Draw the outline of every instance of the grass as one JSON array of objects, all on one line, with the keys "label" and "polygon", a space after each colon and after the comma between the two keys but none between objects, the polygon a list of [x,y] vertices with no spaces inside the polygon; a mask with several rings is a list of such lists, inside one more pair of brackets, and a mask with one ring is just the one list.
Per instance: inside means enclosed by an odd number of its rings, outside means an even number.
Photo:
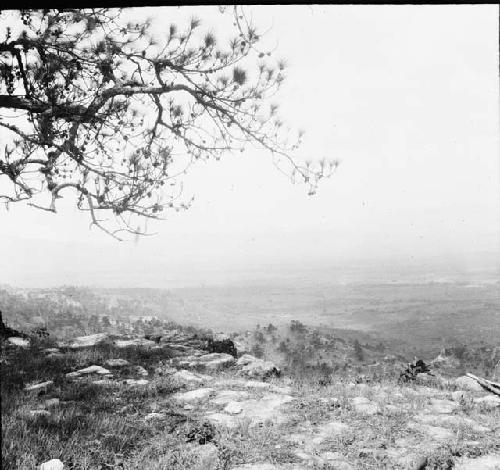
[{"label": "grass", "polygon": [[[89,380],[73,382],[66,379],[67,372],[94,364],[102,364],[109,358],[122,357],[130,361],[132,365],[141,365],[150,370],[162,360],[168,359],[162,350],[145,351],[134,348],[118,350],[108,346],[68,352],[63,358],[47,359],[42,351],[42,347],[52,347],[51,343],[35,343],[28,349],[3,351],[7,361],[2,364],[2,469],[23,469],[36,468],[41,462],[54,458],[61,458],[69,468],[80,469],[113,468],[158,434],[168,429],[172,422],[155,420],[147,421],[136,419],[140,415],[149,412],[152,404],[162,403],[168,409],[168,396],[178,389],[164,377],[154,378],[147,387],[116,387],[108,388],[96,385]],[[60,398],[60,406],[51,410],[50,416],[30,416],[29,411],[43,407],[44,401],[54,397]],[[53,379],[55,384],[46,391],[23,392],[25,384]],[[132,375],[132,366],[120,371],[112,371],[121,379]]]},{"label": "grass", "polygon": [[[234,428],[217,425],[206,445],[188,441],[203,425],[204,404],[186,412],[170,396],[181,388],[154,371],[170,360],[169,350],[117,349],[109,345],[76,351],[68,351],[63,358],[48,359],[42,349],[53,346],[48,340],[39,340],[27,349],[2,348],[2,415],[2,469],[38,469],[39,463],[59,457],[67,469],[78,470],[105,469],[206,470],[206,458],[216,458],[219,470],[225,470],[242,463],[291,463],[305,465],[296,451],[302,450],[311,456],[308,468],[326,470],[335,468],[335,463],[325,461],[324,453],[335,452],[358,469],[402,469],[408,467],[394,456],[399,452],[426,456],[429,469],[448,469],[459,456],[478,456],[499,451],[500,410],[487,410],[474,404],[467,398],[460,402],[458,413],[496,431],[484,434],[475,433],[467,426],[450,426],[457,438],[440,446],[407,426],[415,415],[428,411],[430,397],[449,398],[456,387],[445,383],[432,383],[425,387],[417,384],[399,384],[388,368],[385,375],[371,376],[368,371],[362,384],[349,383],[354,377],[334,375],[332,380],[325,381],[322,371],[269,380],[270,385],[288,386],[296,400],[287,405],[287,420],[278,424],[270,421],[255,426],[244,420]],[[66,373],[92,364],[103,365],[109,358],[125,358],[131,366],[112,371],[116,379],[136,378],[134,365],[148,369],[148,386],[129,387],[118,381],[110,386],[95,385],[90,378],[73,382],[66,378]],[[244,380],[237,381],[233,370],[217,372],[216,381],[207,386],[222,390],[245,390],[251,399],[257,399],[269,391],[246,387]],[[362,396],[378,403],[381,413],[370,416],[360,416],[352,406],[352,398]],[[333,421],[344,423],[348,428],[339,435],[326,436],[322,443],[311,444],[320,426]],[[24,392],[25,384],[54,379],[54,385],[45,391]],[[49,416],[31,416],[30,411],[44,408],[46,399],[59,398],[59,406],[51,407]],[[162,413],[161,418],[148,420],[144,417],[152,411]],[[304,443],[300,445],[290,437],[299,434]],[[397,407],[395,412],[389,405]]]}]

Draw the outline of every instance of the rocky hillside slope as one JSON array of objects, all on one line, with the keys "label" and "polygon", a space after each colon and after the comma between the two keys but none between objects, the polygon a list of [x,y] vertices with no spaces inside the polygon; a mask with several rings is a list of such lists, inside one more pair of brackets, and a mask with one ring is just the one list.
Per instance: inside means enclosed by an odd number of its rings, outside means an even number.
[{"label": "rocky hillside slope", "polygon": [[483,391],[472,379],[422,375],[416,383],[403,384],[387,377],[360,382],[336,373],[329,382],[287,376],[274,364],[237,349],[228,337],[206,337],[177,330],[170,330],[150,337],[96,334],[58,343],[45,338],[9,338],[2,341],[2,468],[7,469],[180,469],[209,470],[224,469],[247,470],[324,469],[446,469],[475,470],[500,468],[500,399]]}]

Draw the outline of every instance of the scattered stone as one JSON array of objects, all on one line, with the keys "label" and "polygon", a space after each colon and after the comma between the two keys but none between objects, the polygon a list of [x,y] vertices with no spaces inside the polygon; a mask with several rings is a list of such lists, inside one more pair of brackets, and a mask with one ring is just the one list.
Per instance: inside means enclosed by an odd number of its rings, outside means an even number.
[{"label": "scattered stone", "polygon": [[486,407],[484,408],[492,409],[498,407],[500,407],[500,397],[499,397],[492,395],[486,395],[486,396],[478,398],[476,398],[472,401],[477,404]]},{"label": "scattered stone", "polygon": [[46,358],[49,359],[61,359],[65,357],[66,356],[62,353],[60,352],[54,353],[56,352],[47,354]]},{"label": "scattered stone", "polygon": [[180,366],[205,369],[212,370],[219,370],[232,365],[235,361],[234,357],[231,355],[223,353],[212,353],[199,356],[191,356],[186,358],[179,363]]},{"label": "scattered stone", "polygon": [[58,398],[53,398],[45,400],[45,407],[47,408],[59,406],[60,402],[60,399]]},{"label": "scattered stone", "polygon": [[225,407],[223,411],[229,414],[234,415],[238,414],[242,412],[242,407],[240,403],[233,401],[228,403]]},{"label": "scattered stone", "polygon": [[44,389],[55,383],[51,380],[48,381],[42,382],[41,383],[33,384],[25,386],[24,390],[27,391],[32,391],[37,390]]},{"label": "scattered stone", "polygon": [[57,459],[52,459],[40,465],[39,470],[63,470],[64,466],[63,462],[61,460]]},{"label": "scattered stone", "polygon": [[334,452],[328,451],[323,453],[322,452],[321,457],[324,459],[328,461],[335,460],[339,460],[343,458],[342,454],[339,452]]},{"label": "scattered stone", "polygon": [[348,425],[339,421],[332,421],[318,427],[315,433],[315,437],[311,441],[316,445],[320,444],[325,441],[334,437],[338,437],[344,433],[349,429]]},{"label": "scattered stone", "polygon": [[281,470],[281,467],[275,465],[270,463],[256,463],[254,464],[249,464],[239,465],[233,468],[232,470]]},{"label": "scattered stone", "polygon": [[185,392],[173,394],[172,398],[181,402],[186,402],[190,403],[202,401],[208,398],[214,390],[211,388],[202,388],[198,389]]},{"label": "scattered stone", "polygon": [[137,386],[148,385],[149,383],[149,381],[145,379],[128,379],[124,380],[124,382],[125,384],[133,386]]},{"label": "scattered stone", "polygon": [[44,351],[47,354],[55,354],[60,353],[60,350],[57,348],[45,348]]},{"label": "scattered stone", "polygon": [[147,377],[149,375],[147,371],[144,367],[140,366],[135,366],[134,368],[134,372],[138,375],[143,377]]},{"label": "scattered stone", "polygon": [[481,425],[472,419],[467,417],[463,416],[440,414],[434,415],[425,414],[415,415],[414,419],[422,423],[427,424],[439,426],[454,426],[458,427],[465,426],[470,428],[474,432],[478,433],[491,432],[491,429]]},{"label": "scattered stone", "polygon": [[454,382],[456,386],[463,390],[472,391],[484,391],[484,389],[473,379],[467,376],[462,376],[455,379]]},{"label": "scattered stone", "polygon": [[228,390],[224,390],[217,393],[216,397],[210,401],[213,403],[219,405],[225,405],[236,400],[243,400],[249,397],[249,393],[244,391]]},{"label": "scattered stone", "polygon": [[9,337],[7,340],[9,343],[15,346],[26,348],[29,347],[30,343],[31,342],[27,339],[26,339],[19,337]]},{"label": "scattered stone", "polygon": [[50,416],[50,412],[46,410],[40,409],[38,410],[31,410],[29,411],[29,415],[32,417],[39,417],[43,416],[46,417]]},{"label": "scattered stone", "polygon": [[77,349],[88,348],[107,343],[111,342],[109,335],[106,333],[99,333],[95,334],[89,335],[75,338],[68,346],[68,348],[73,349]]},{"label": "scattered stone", "polygon": [[167,366],[161,366],[155,368],[155,374],[159,376],[169,376],[176,373],[177,371],[177,369],[173,367]]},{"label": "scattered stone", "polygon": [[117,385],[117,382],[109,379],[97,379],[99,380],[94,380],[93,379],[92,384],[97,385],[112,387]]},{"label": "scattered stone", "polygon": [[228,415],[227,413],[213,412],[208,412],[206,416],[208,420],[215,423],[224,425],[231,428],[237,426],[240,420],[249,420],[252,425],[254,425],[268,421],[281,422],[287,419],[281,410],[282,406],[296,399],[290,395],[286,395],[271,393],[266,393],[259,399],[251,399],[239,402],[242,409],[241,413],[234,415]]},{"label": "scattered stone", "polygon": [[431,406],[431,410],[436,413],[443,414],[450,414],[459,408],[459,405],[454,401],[444,399],[440,399],[430,398]]},{"label": "scattered stone", "polygon": [[147,348],[152,348],[157,346],[155,341],[148,340],[144,338],[136,338],[132,339],[128,339],[116,340],[115,339],[114,344],[117,348],[138,347]]},{"label": "scattered stone", "polygon": [[476,458],[462,458],[457,461],[454,467],[455,470],[496,470],[500,469],[500,454],[489,454],[491,455],[486,455]]},{"label": "scattered stone", "polygon": [[368,415],[374,415],[380,412],[379,406],[365,397],[354,397],[351,402],[353,407],[356,412],[361,414]]},{"label": "scattered stone", "polygon": [[189,467],[190,469],[195,470],[217,470],[219,467],[219,463],[218,450],[216,446],[212,442],[204,445],[190,444],[188,452],[190,453],[189,460],[193,459],[194,461]]},{"label": "scattered stone", "polygon": [[110,371],[101,366],[95,365],[93,365],[74,372],[67,373],[65,377],[70,378],[80,377],[83,375],[97,374],[100,375],[111,375]]},{"label": "scattered stone", "polygon": [[122,367],[126,366],[130,364],[129,361],[126,360],[121,358],[111,358],[113,359],[108,359],[105,363],[106,366],[110,367],[114,367],[119,368],[117,367]]},{"label": "scattered stone", "polygon": [[426,435],[433,439],[437,441],[446,441],[451,440],[455,438],[455,434],[448,429],[442,427],[413,422],[408,423],[409,428]]},{"label": "scattered stone", "polygon": [[200,374],[197,374],[184,369],[177,371],[171,375],[173,380],[182,384],[196,383],[200,384],[204,382],[212,380],[212,377]]}]

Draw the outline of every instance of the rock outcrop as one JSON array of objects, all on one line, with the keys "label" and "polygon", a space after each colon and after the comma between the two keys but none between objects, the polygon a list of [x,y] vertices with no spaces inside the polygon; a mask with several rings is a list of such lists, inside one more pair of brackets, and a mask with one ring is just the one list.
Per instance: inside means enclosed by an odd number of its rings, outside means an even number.
[{"label": "rock outcrop", "polygon": [[266,378],[273,376],[281,376],[281,371],[276,365],[271,362],[263,360],[249,354],[245,354],[237,360],[237,365],[239,368],[241,374],[251,377]]}]

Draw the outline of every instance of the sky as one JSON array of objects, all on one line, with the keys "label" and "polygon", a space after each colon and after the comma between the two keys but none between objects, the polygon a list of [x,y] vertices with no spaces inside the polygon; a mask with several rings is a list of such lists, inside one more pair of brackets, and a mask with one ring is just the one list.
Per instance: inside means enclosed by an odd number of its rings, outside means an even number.
[{"label": "sky", "polygon": [[[498,43],[498,5],[358,6],[249,6],[255,25],[267,31],[266,38],[288,62],[287,78],[278,97],[282,116],[288,124],[307,130],[302,153],[315,158],[339,159],[341,163],[335,175],[321,183],[317,195],[309,196],[304,186],[295,185],[275,168],[269,155],[250,146],[246,152],[196,166],[185,179],[185,192],[196,197],[190,210],[172,214],[154,226],[155,236],[119,243],[94,227],[90,230],[88,217],[64,202],[55,215],[20,205],[0,208],[0,282],[18,286],[41,287],[65,284],[75,285],[160,287],[266,275],[351,265],[406,266],[434,262],[461,271],[498,267],[500,258],[500,201]],[[155,15],[158,32],[173,19],[191,17],[193,7],[164,7],[135,10],[133,15]],[[196,13],[207,26],[217,30],[216,15],[211,7],[196,7]]]}]

